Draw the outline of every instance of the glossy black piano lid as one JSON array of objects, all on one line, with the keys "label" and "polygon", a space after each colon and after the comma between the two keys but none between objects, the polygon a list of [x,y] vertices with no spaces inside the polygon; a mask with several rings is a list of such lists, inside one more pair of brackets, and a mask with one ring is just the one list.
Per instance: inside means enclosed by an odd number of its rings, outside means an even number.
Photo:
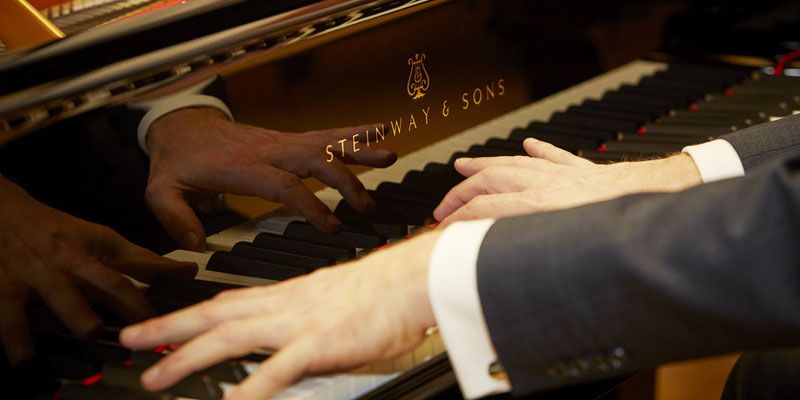
[{"label": "glossy black piano lid", "polygon": [[[26,88],[104,67],[113,63],[271,16],[317,2],[317,0],[231,0],[203,1],[194,0],[175,8],[159,10],[149,14],[101,27],[34,49],[0,58],[0,96]],[[82,43],[76,46],[72,44],[79,39]]]}]

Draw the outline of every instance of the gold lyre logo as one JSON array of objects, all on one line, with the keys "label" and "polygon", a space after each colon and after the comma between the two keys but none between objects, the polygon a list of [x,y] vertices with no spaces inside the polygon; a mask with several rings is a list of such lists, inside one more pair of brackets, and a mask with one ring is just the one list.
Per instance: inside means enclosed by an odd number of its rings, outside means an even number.
[{"label": "gold lyre logo", "polygon": [[430,85],[430,78],[425,66],[424,61],[427,55],[423,54],[417,54],[412,58],[408,58],[408,64],[411,68],[407,84],[407,91],[408,95],[413,97],[414,100],[424,97]]}]

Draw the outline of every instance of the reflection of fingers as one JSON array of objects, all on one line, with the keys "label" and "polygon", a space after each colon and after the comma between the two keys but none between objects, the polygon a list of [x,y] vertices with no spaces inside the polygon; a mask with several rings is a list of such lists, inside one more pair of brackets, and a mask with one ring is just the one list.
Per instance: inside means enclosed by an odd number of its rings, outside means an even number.
[{"label": "reflection of fingers", "polygon": [[139,321],[150,316],[154,315],[154,311],[142,293],[126,278],[121,274],[89,258],[81,258],[70,268],[70,273],[76,278],[89,284],[93,292],[107,305],[125,319],[130,322]]},{"label": "reflection of fingers", "polygon": [[[369,142],[374,146],[377,142],[376,129],[381,132],[385,132],[385,127],[380,124],[370,124],[353,127],[333,129],[325,132],[314,132],[322,135],[326,140],[325,145],[332,145],[331,151],[335,157],[340,159],[346,163],[353,164],[360,164],[373,167],[387,167],[391,165],[396,161],[397,157],[396,153],[390,151],[367,146],[367,135],[369,138]],[[347,140],[343,146],[338,141],[343,139]]]},{"label": "reflection of fingers", "polygon": [[537,140],[538,139],[528,138],[523,142],[523,146],[528,154],[532,157],[542,158],[559,164],[574,166],[579,166],[594,165],[591,161],[585,159],[574,155],[567,151],[559,148],[549,143]]},{"label": "reflection of fingers", "polygon": [[187,203],[181,192],[167,185],[148,184],[146,195],[146,202],[172,238],[178,242],[183,249],[201,251],[205,245],[205,235],[202,225],[192,209]]},{"label": "reflection of fingers", "polygon": [[92,310],[81,294],[66,277],[55,271],[48,269],[42,268],[40,275],[34,278],[33,286],[48,306],[71,331],[82,337],[88,337],[102,326],[102,321]]},{"label": "reflection of fingers", "polygon": [[308,373],[318,352],[319,347],[311,337],[295,340],[261,364],[258,369],[233,390],[228,398],[234,400],[253,400],[268,398],[299,380]]},{"label": "reflection of fingers", "polygon": [[236,175],[239,181],[231,183],[230,191],[257,196],[267,200],[278,201],[290,208],[296,210],[317,228],[326,232],[335,232],[340,228],[341,224],[328,207],[311,192],[303,183],[301,178],[292,173],[267,164],[262,164]]},{"label": "reflection of fingers", "polygon": [[361,212],[370,212],[374,210],[375,204],[367,192],[364,186],[352,172],[338,160],[334,159],[331,163],[314,163],[311,169],[311,175],[329,186],[338,190],[346,201],[355,209]]},{"label": "reflection of fingers", "polygon": [[3,341],[5,352],[12,365],[21,366],[30,362],[34,355],[34,346],[28,330],[24,301],[19,297],[8,294],[2,294],[4,295],[0,300],[0,337]]},{"label": "reflection of fingers", "polygon": [[258,348],[279,348],[284,344],[285,336],[288,332],[286,327],[275,323],[272,317],[258,317],[228,321],[221,324],[183,345],[148,372],[142,375],[142,383],[148,390],[159,390],[169,387],[187,375],[227,359],[243,356]]}]

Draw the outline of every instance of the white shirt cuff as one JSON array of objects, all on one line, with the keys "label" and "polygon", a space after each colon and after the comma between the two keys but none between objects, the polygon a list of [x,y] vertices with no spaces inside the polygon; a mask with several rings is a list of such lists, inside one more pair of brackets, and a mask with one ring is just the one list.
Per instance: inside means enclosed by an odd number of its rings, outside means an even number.
[{"label": "white shirt cuff", "polygon": [[478,291],[477,272],[477,263],[480,246],[488,230],[495,223],[493,219],[480,220],[456,223],[446,228],[436,243],[430,258],[428,283],[431,306],[463,394],[465,398],[472,399],[510,391],[511,387],[509,380],[495,378],[489,372],[489,366],[498,361],[496,351],[493,346],[482,310]]},{"label": "white shirt cuff", "polygon": [[704,183],[708,183],[729,178],[744,176],[745,172],[740,157],[732,145],[727,141],[723,139],[717,139],[706,143],[685,147],[682,151],[690,155],[694,162],[699,172]]},{"label": "white shirt cuff", "polygon": [[210,79],[166,97],[153,100],[145,101],[131,105],[130,107],[148,111],[140,121],[137,128],[137,140],[140,147],[146,154],[149,154],[147,146],[147,135],[150,127],[156,120],[169,113],[181,109],[195,107],[208,107],[218,109],[227,115],[230,120],[234,120],[232,113],[226,104],[221,100],[212,96],[200,94],[215,78]]}]

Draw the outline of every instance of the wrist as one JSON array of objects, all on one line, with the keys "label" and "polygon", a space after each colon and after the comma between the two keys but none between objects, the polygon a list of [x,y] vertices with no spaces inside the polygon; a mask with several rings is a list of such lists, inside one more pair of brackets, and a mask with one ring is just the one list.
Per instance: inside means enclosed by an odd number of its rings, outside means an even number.
[{"label": "wrist", "polygon": [[632,174],[633,180],[632,185],[637,186],[635,191],[670,192],[675,192],[684,190],[701,184],[702,180],[698,170],[690,156],[684,153],[680,153],[666,158],[631,163],[638,172]]},{"label": "wrist", "polygon": [[189,129],[193,126],[205,126],[212,121],[229,121],[230,119],[226,113],[216,108],[208,107],[191,107],[173,111],[162,116],[155,120],[149,127],[146,137],[146,145],[149,150],[150,154],[155,154],[163,145],[173,133],[181,133]]}]

